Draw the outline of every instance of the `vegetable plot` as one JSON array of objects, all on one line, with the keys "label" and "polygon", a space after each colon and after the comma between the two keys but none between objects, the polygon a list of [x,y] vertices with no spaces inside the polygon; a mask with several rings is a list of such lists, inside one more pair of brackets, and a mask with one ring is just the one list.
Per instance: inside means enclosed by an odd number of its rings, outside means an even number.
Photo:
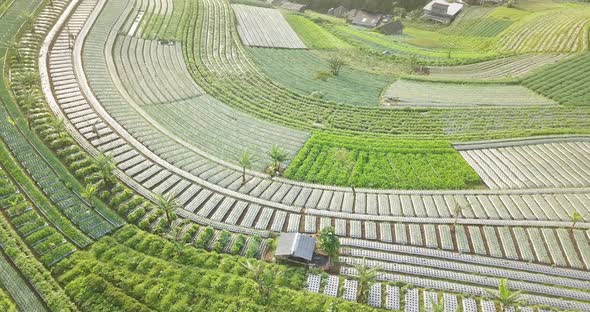
[{"label": "vegetable plot", "polygon": [[374,106],[378,105],[381,92],[392,81],[387,77],[349,68],[345,65],[337,75],[330,75],[323,77],[319,77],[322,72],[329,73],[329,66],[328,61],[320,58],[309,51],[297,50],[273,49],[253,48],[248,50],[267,75],[277,82],[285,86],[299,91],[305,94],[321,97],[326,100],[341,103],[347,103],[362,106]]},{"label": "vegetable plot", "polygon": [[495,84],[454,84],[431,82],[423,82],[407,80],[398,80],[386,91],[386,96],[390,105],[401,106],[494,106],[556,105],[556,102],[538,95],[524,87],[515,85]]},{"label": "vegetable plot", "polygon": [[17,305],[21,311],[45,311],[43,304],[34,293],[34,291],[29,288],[25,281],[4,256],[4,251],[3,253],[0,248],[0,285],[4,285],[12,295]]},{"label": "vegetable plot", "polygon": [[590,185],[590,143],[582,141],[578,142],[567,142],[518,146],[469,150],[461,151],[461,154],[482,177],[486,184],[491,188],[497,189],[510,188],[542,188],[565,187],[586,187]]},{"label": "vegetable plot", "polygon": [[588,49],[588,24],[590,21],[590,11],[584,7],[575,9],[553,10],[543,14],[535,14],[522,19],[519,23],[515,24],[504,32],[498,44],[498,48],[502,51],[525,52],[576,52]]},{"label": "vegetable plot", "polygon": [[524,79],[523,84],[536,92],[544,95],[565,105],[590,105],[590,75],[587,74],[590,72],[590,54],[587,53],[582,55],[569,59],[559,64],[552,65],[537,73]]},{"label": "vegetable plot", "polygon": [[414,189],[460,189],[476,187],[481,185],[480,178],[447,142],[435,141],[424,142],[418,141],[405,141],[355,137],[335,136],[316,132],[305,145],[286,171],[286,176],[292,179],[309,182],[347,186],[379,188]]},{"label": "vegetable plot", "polygon": [[511,78],[524,75],[547,65],[554,64],[566,58],[566,54],[525,54],[516,56],[502,58],[474,64],[458,66],[430,67],[430,73],[429,77],[437,78],[466,80],[471,79],[486,79]]},{"label": "vegetable plot", "polygon": [[233,7],[236,16],[239,35],[245,45],[257,47],[266,47],[300,49],[306,48],[306,47],[279,11],[272,9],[235,4],[231,6]]}]

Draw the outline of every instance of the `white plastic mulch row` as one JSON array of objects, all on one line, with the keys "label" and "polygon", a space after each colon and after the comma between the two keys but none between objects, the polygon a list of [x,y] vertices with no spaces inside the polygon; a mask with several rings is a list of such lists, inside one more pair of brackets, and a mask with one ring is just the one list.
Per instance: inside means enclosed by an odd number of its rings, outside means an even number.
[{"label": "white plastic mulch row", "polygon": [[234,4],[232,6],[236,15],[238,32],[242,41],[246,45],[256,47],[287,48],[298,49],[307,48],[279,11],[273,9]]}]

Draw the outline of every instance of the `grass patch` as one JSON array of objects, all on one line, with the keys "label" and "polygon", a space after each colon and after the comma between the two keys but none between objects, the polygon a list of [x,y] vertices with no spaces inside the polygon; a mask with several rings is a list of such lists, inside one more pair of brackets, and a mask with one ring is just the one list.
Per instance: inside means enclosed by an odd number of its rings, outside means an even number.
[{"label": "grass patch", "polygon": [[303,41],[308,48],[315,49],[349,49],[354,47],[334,36],[329,32],[305,16],[292,14],[287,14],[286,19],[302,41]]}]

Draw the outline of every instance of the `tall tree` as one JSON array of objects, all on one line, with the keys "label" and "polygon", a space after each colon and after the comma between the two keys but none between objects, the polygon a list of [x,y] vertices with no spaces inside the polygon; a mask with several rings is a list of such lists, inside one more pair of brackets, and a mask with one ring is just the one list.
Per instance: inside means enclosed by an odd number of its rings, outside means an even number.
[{"label": "tall tree", "polygon": [[366,259],[363,258],[362,264],[354,265],[357,272],[358,288],[357,286],[358,294],[358,301],[362,303],[367,303],[369,291],[371,286],[376,283],[376,280],[380,270],[376,267],[369,267],[366,263]]},{"label": "tall tree", "polygon": [[342,68],[345,64],[344,60],[338,57],[335,57],[328,60],[328,64],[330,71],[330,73],[334,76],[338,76]]},{"label": "tall tree", "polygon": [[172,223],[177,217],[176,210],[182,208],[176,199],[174,194],[169,193],[165,195],[159,194],[156,197],[156,203],[158,208],[164,211],[169,228],[172,224]]},{"label": "tall tree", "polygon": [[183,255],[184,251],[184,247],[189,244],[183,244],[182,241],[182,234],[181,227],[179,226],[172,226],[169,231],[162,233],[161,236],[167,239],[174,245],[175,253],[175,257],[177,258]]},{"label": "tall tree", "polygon": [[338,236],[336,235],[334,227],[326,227],[320,232],[319,241],[320,248],[327,253],[329,258],[328,263],[328,267],[331,267],[332,264],[337,263],[340,251],[340,242]]},{"label": "tall tree", "polygon": [[35,72],[27,70],[17,77],[19,83],[23,85],[27,90],[31,90],[38,84],[40,80],[40,75]]},{"label": "tall tree", "polygon": [[247,260],[242,262],[242,266],[247,269],[250,275],[254,280],[257,284],[258,288],[258,293],[260,297],[264,302],[268,302],[269,299],[272,292],[276,287],[276,279],[282,275],[282,271],[276,271],[271,268],[264,265],[261,261],[251,260]]},{"label": "tall tree", "polygon": [[59,138],[63,138],[63,137],[67,136],[66,127],[63,119],[59,118],[53,118],[50,122],[50,126],[55,132]]},{"label": "tall tree", "polygon": [[247,169],[251,169],[253,163],[255,162],[254,155],[249,152],[249,151],[245,150],[242,154],[239,159],[239,163],[242,168],[242,185],[246,183],[246,171]]},{"label": "tall tree", "polygon": [[453,218],[454,218],[452,226],[453,231],[455,231],[458,221],[459,218],[463,216],[463,214],[466,209],[467,208],[461,205],[456,201],[454,201],[454,204],[452,214]]},{"label": "tall tree", "polygon": [[20,63],[22,59],[21,48],[22,47],[19,41],[8,41],[8,42],[4,42],[2,45],[6,48],[9,54],[13,54],[15,56],[17,63]]},{"label": "tall tree", "polygon": [[277,144],[273,145],[269,154],[270,157],[273,162],[272,164],[272,168],[273,172],[278,173],[280,174],[281,170],[282,163],[286,161],[287,159],[287,155],[285,151],[277,145],[275,145]]},{"label": "tall tree", "polygon": [[30,94],[32,93],[27,93],[26,95],[21,98],[21,106],[25,114],[25,115],[29,129],[31,128],[32,117],[31,114],[31,110],[37,101],[37,100],[34,95]]},{"label": "tall tree", "polygon": [[34,33],[36,32],[35,23],[35,16],[25,11],[24,10],[20,18],[24,19],[24,24],[22,25],[26,28],[29,28],[32,33]]},{"label": "tall tree", "polygon": [[112,185],[116,182],[116,178],[114,174],[114,171],[116,168],[115,164],[114,164],[112,155],[106,155],[100,152],[96,159],[96,165],[99,170],[99,175],[101,180],[104,184],[105,188],[107,188]]}]

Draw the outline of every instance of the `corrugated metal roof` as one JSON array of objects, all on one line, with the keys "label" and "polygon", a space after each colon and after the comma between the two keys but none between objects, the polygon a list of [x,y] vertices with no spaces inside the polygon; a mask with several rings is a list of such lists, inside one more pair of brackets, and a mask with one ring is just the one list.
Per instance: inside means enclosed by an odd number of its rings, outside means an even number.
[{"label": "corrugated metal roof", "polygon": [[310,261],[312,259],[315,248],[315,238],[303,234],[297,233],[284,233],[279,236],[277,248],[275,252],[275,256],[282,256],[295,257],[303,259]]},{"label": "corrugated metal roof", "polygon": [[364,11],[359,11],[354,17],[352,23],[356,25],[368,27],[376,27],[380,22],[383,16],[383,14],[379,13],[372,13]]},{"label": "corrugated metal roof", "polygon": [[448,6],[446,14],[450,16],[455,16],[462,9],[464,5],[461,3],[450,3],[444,0],[433,0],[424,7],[424,10],[431,11],[434,5],[435,6]]}]

